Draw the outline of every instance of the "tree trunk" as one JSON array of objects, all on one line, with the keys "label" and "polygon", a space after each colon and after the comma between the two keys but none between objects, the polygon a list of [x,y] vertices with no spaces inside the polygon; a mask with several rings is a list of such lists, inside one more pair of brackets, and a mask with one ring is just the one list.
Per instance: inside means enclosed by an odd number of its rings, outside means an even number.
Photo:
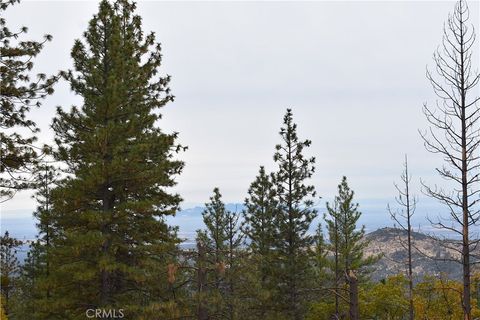
[{"label": "tree trunk", "polygon": [[358,280],[353,270],[349,270],[347,275],[347,279],[349,284],[349,308],[350,320],[359,320],[360,318],[359,314],[358,293]]},{"label": "tree trunk", "polygon": [[469,222],[469,210],[468,187],[468,180],[467,139],[467,132],[466,128],[467,124],[466,113],[466,104],[465,79],[464,50],[463,29],[464,27],[462,21],[460,21],[460,30],[461,44],[460,55],[461,77],[460,81],[461,85],[461,118],[462,122],[461,126],[462,130],[461,136],[462,154],[462,210],[463,215],[462,219],[463,227],[462,247],[463,265],[463,298],[464,320],[471,320],[470,288],[470,271]]},{"label": "tree trunk", "polygon": [[338,320],[339,316],[339,292],[338,288],[340,280],[339,269],[339,265],[338,254],[339,256],[338,249],[338,231],[337,218],[335,217],[334,225],[335,231],[335,251],[334,255],[335,263],[335,316]]},{"label": "tree trunk", "polygon": [[[409,319],[414,320],[414,314],[413,293],[413,284],[412,261],[412,245],[411,241],[412,237],[411,232],[411,218],[413,213],[410,206],[410,198],[409,181],[407,156],[405,156],[405,177],[406,205],[407,215],[406,213],[407,221],[407,234],[408,256],[408,273],[409,295]],[[415,206],[415,197],[413,200],[413,206]]]},{"label": "tree trunk", "polygon": [[197,271],[197,292],[198,298],[197,296],[198,301],[197,310],[197,320],[208,320],[208,312],[204,305],[203,299],[204,289],[206,282],[206,270],[204,266],[205,253],[203,244],[197,241],[198,259],[199,263]]}]

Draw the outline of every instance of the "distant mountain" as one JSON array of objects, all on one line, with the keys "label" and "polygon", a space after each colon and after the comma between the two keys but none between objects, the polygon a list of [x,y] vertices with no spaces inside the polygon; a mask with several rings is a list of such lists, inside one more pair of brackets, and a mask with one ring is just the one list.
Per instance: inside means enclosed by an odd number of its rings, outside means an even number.
[{"label": "distant mountain", "polygon": [[[180,226],[179,236],[186,240],[184,241],[191,244],[194,239],[196,234],[196,230],[205,228],[204,227],[202,212],[205,210],[205,206],[195,206],[195,207],[184,209],[176,213],[176,215],[167,217],[166,220],[169,225]],[[240,213],[244,208],[243,204],[230,203],[225,205],[226,209],[230,211]]]},{"label": "distant mountain", "polygon": [[[402,262],[406,261],[407,255],[399,239],[406,240],[406,232],[395,228],[382,227],[389,223],[380,209],[366,205],[367,209],[359,224],[368,224],[368,230],[366,237],[370,242],[366,250],[367,255],[382,253],[383,257],[376,265],[376,270],[372,275],[373,280],[380,280],[389,275],[405,272],[406,268]],[[453,257],[459,257],[459,253],[452,249],[447,249],[441,245],[441,241],[436,241],[432,237],[415,231],[413,235],[414,244],[417,249],[413,249],[413,262],[416,279],[420,279],[425,275],[434,275],[443,272],[453,279],[462,279],[462,269],[460,264],[447,260]],[[203,206],[196,206],[179,211],[175,216],[169,216],[166,220],[169,225],[180,226],[179,235],[183,240],[183,247],[193,247],[196,230],[204,228],[202,213],[206,208]],[[37,232],[35,225],[36,221],[31,215],[22,211],[8,214],[0,213],[0,231],[2,235],[7,229],[12,236],[22,240],[28,240],[35,239]],[[241,212],[244,208],[243,204],[237,203],[226,204],[226,209],[235,212]],[[19,253],[22,261],[28,249],[25,245]],[[312,225],[310,232],[314,232],[318,222],[321,222],[321,218],[317,218]],[[434,260],[428,257],[444,259],[444,261]],[[480,256],[480,247],[477,252]],[[321,213],[323,208],[318,208]]]},{"label": "distant mountain", "polygon": [[[178,212],[176,216],[176,217],[180,216],[197,218],[195,217],[202,217],[202,213],[205,209],[205,206],[195,206],[195,207],[184,209]],[[230,211],[240,213],[244,209],[244,205],[243,204],[233,203],[227,203],[229,204],[225,204],[225,208]]]},{"label": "distant mountain", "polygon": [[[426,275],[437,275],[444,272],[450,279],[460,280],[462,277],[462,265],[449,259],[458,259],[460,256],[456,250],[447,248],[441,244],[445,241],[435,239],[427,235],[417,232],[412,232],[412,238],[413,242],[412,257],[413,273],[416,281],[420,280]],[[376,271],[372,275],[372,280],[378,281],[390,275],[401,273],[406,271],[407,252],[406,248],[402,246],[402,240],[406,245],[407,234],[405,230],[394,228],[381,228],[366,235],[366,239],[370,242],[366,251],[367,256],[375,254],[383,254],[383,257],[376,263],[375,267]],[[450,246],[456,248],[460,249],[460,242],[450,243]]]},{"label": "distant mountain", "polygon": [[[459,257],[459,253],[452,249],[448,249],[442,246],[442,242],[422,233],[412,232],[414,246],[413,253],[413,269],[415,281],[419,281],[426,275],[437,275],[442,272],[448,275],[450,279],[460,280],[462,276],[461,264],[448,260]],[[382,254],[383,256],[374,266],[375,271],[371,275],[372,281],[380,281],[388,276],[406,272],[406,267],[407,253],[400,240],[406,241],[406,231],[387,227],[378,229],[365,235],[369,243],[366,249],[366,255]],[[183,239],[182,248],[194,248],[195,244],[194,240],[197,229],[204,228],[202,214],[204,207],[193,207],[180,212],[174,217],[170,217],[166,220],[174,221],[176,225],[181,225],[179,236]],[[34,239],[35,229],[32,217],[20,219],[9,219],[7,225],[2,224],[2,233],[10,226],[14,236],[23,240]],[[20,261],[24,260],[28,251],[28,244],[18,249],[18,256]],[[237,204],[226,204],[228,210],[240,212],[244,206]],[[460,243],[458,242],[453,245],[460,248]],[[476,254],[480,255],[480,247]],[[434,256],[437,260],[429,258]]]}]

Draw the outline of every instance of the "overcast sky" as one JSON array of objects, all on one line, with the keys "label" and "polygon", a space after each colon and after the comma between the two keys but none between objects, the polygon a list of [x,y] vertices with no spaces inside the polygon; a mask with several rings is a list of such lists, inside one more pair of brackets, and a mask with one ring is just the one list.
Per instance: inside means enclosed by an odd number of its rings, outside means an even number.
[{"label": "overcast sky", "polygon": [[[226,202],[242,202],[260,164],[272,170],[274,145],[279,142],[278,132],[287,106],[292,108],[300,137],[311,139],[314,144],[305,152],[317,158],[317,171],[312,181],[321,197],[333,198],[342,175],[346,175],[360,202],[373,199],[382,205],[396,194],[392,182],[398,181],[404,154],[408,153],[416,189],[420,177],[429,182],[437,182],[433,167],[441,165],[441,159],[424,151],[418,130],[427,128],[421,109],[422,104],[435,102],[429,82],[425,78],[426,65],[432,66],[432,53],[441,42],[442,26],[453,6],[454,2],[242,2],[139,2],[137,13],[143,17],[144,31],[154,31],[163,49],[163,72],[172,76],[171,88],[176,100],[163,109],[164,118],[159,124],[166,132],[179,131],[181,143],[188,146],[189,150],[178,157],[186,162],[185,170],[178,178],[177,190],[185,200],[184,208],[207,201],[214,186],[220,187]],[[72,64],[70,53],[74,40],[81,37],[98,6],[98,2],[44,1],[23,1],[6,12],[7,23],[12,29],[26,24],[30,29],[27,38],[38,39],[47,32],[54,37],[36,60],[36,70],[49,73],[70,68]],[[56,88],[56,93],[46,101],[41,109],[30,114],[42,130],[41,139],[48,142],[53,135],[49,127],[57,104],[66,108],[81,102],[62,82]],[[3,213],[31,209],[35,206],[25,191],[3,205]],[[472,23],[478,26],[479,6],[477,2],[469,2],[472,13]]]}]

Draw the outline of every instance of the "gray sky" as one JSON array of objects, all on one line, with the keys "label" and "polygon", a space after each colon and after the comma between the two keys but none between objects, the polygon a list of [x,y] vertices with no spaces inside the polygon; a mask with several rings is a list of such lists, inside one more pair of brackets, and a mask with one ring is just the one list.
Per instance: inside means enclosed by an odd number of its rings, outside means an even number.
[{"label": "gray sky", "polygon": [[[453,8],[453,2],[207,2],[161,2],[151,1],[138,3],[138,12],[143,18],[145,31],[156,31],[157,40],[163,44],[163,72],[172,75],[171,89],[177,100],[163,108],[164,119],[160,124],[166,132],[180,131],[180,142],[188,146],[188,151],[178,156],[187,163],[176,190],[184,197],[186,207],[207,201],[214,186],[221,187],[226,202],[241,202],[260,165],[274,169],[272,157],[283,115],[287,107],[293,108],[294,118],[298,124],[300,137],[312,139],[313,145],[307,152],[317,158],[317,172],[312,180],[321,197],[332,198],[342,175],[347,175],[361,205],[362,199],[375,199],[383,206],[396,194],[392,183],[399,180],[404,153],[408,153],[417,188],[420,177],[429,182],[438,182],[433,166],[441,165],[441,159],[425,152],[417,130],[426,128],[426,122],[421,111],[422,102],[434,103],[433,91],[425,77],[425,67],[432,64],[432,53],[441,41],[443,23]],[[51,1],[24,1],[7,11],[7,23],[11,28],[26,24],[30,29],[28,36],[37,40],[44,33],[52,34],[53,39],[36,60],[36,71],[50,72],[71,67],[70,51],[74,41],[86,30],[88,21],[97,10],[97,2]],[[62,82],[40,110],[30,113],[42,129],[41,138],[47,142],[53,136],[49,127],[56,105],[67,107],[80,101]],[[5,214],[35,207],[25,191],[2,206]],[[479,1],[469,3],[474,24],[478,26]]]}]

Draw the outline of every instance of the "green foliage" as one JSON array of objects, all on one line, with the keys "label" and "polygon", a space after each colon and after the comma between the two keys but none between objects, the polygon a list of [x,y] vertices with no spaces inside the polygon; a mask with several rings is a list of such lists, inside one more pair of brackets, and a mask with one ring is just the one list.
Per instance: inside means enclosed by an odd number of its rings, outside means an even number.
[{"label": "green foliage", "polygon": [[[357,230],[357,223],[362,213],[358,209],[358,204],[353,202],[354,193],[348,185],[346,177],[343,177],[341,182],[338,186],[338,195],[335,197],[333,205],[327,202],[328,217],[325,216],[329,238],[328,250],[332,253],[332,258],[327,260],[326,264],[331,271],[331,284],[336,306],[334,310],[334,314],[341,311],[343,302],[351,302],[352,300],[349,281],[347,275],[350,271],[354,271],[356,275],[365,277],[371,271],[369,267],[381,257],[377,256],[364,257],[364,251],[368,244],[364,237],[366,232],[364,226],[359,230]],[[348,299],[346,297],[350,295]]]},{"label": "green foliage", "polygon": [[387,278],[383,281],[373,284],[368,284],[363,287],[360,293],[361,306],[360,307],[362,319],[375,319],[398,320],[403,320],[409,313],[408,290],[408,279],[403,275],[398,275]]},{"label": "green foliage", "polygon": [[244,221],[242,227],[243,231],[249,240],[249,247],[254,253],[267,258],[270,254],[273,246],[276,233],[274,221],[278,207],[278,202],[275,187],[271,175],[267,175],[262,165],[259,170],[259,174],[251,184],[248,190],[248,196],[244,203],[246,208],[243,212]]},{"label": "green foliage", "polygon": [[1,58],[0,97],[0,199],[5,200],[12,197],[16,191],[31,187],[29,179],[31,172],[46,149],[34,146],[37,139],[38,130],[34,121],[28,118],[28,113],[32,107],[39,107],[46,96],[53,93],[53,85],[58,77],[48,77],[44,74],[38,74],[36,79],[31,79],[31,71],[34,65],[34,59],[41,51],[45,43],[51,40],[51,35],[46,35],[44,41],[24,41],[20,40],[28,30],[25,26],[18,31],[12,31],[7,27],[4,13],[8,7],[20,1],[12,0],[0,0],[0,54]]},{"label": "green foliage", "polygon": [[0,237],[0,292],[2,296],[4,312],[9,316],[10,308],[11,298],[16,288],[16,283],[18,279],[18,274],[20,270],[20,265],[17,257],[18,249],[23,244],[23,242],[11,237],[7,230],[4,235]]},{"label": "green foliage", "polygon": [[57,235],[58,226],[54,224],[55,220],[52,211],[52,203],[51,194],[58,178],[58,173],[52,166],[44,164],[39,164],[34,172],[34,184],[36,187],[36,191],[33,197],[38,203],[37,208],[33,215],[38,221],[37,226],[38,232],[37,241],[30,244],[30,248],[25,261],[21,269],[21,275],[19,283],[19,294],[15,297],[18,313],[24,315],[16,317],[20,319],[27,318],[32,315],[37,319],[55,319],[55,301],[53,298],[51,279],[51,253],[53,241]]},{"label": "green foliage", "polygon": [[313,175],[315,158],[305,158],[303,151],[312,144],[309,140],[299,141],[297,134],[297,126],[293,121],[292,111],[288,109],[284,117],[284,125],[279,132],[283,142],[275,147],[276,151],[273,158],[279,167],[274,174],[274,182],[278,199],[278,209],[274,218],[276,233],[274,244],[275,249],[274,280],[277,285],[279,295],[276,299],[278,308],[290,319],[302,319],[306,307],[301,292],[310,285],[309,275],[311,268],[310,261],[311,253],[310,249],[314,242],[314,237],[307,233],[312,221],[318,213],[313,208],[314,204],[313,199],[316,195],[314,187],[305,183]]},{"label": "green foliage", "polygon": [[66,318],[84,318],[85,306],[123,308],[127,318],[142,317],[148,306],[171,298],[167,277],[157,277],[167,272],[167,265],[176,259],[171,253],[175,252],[178,241],[175,229],[164,223],[165,216],[176,214],[181,200],[180,196],[167,192],[175,183],[174,177],[182,171],[183,163],[172,158],[182,148],[174,143],[178,134],[165,134],[156,125],[161,116],[159,109],[174,98],[167,87],[169,78],[157,76],[161,62],[160,45],[155,43],[154,33],[143,34],[140,17],[134,14],[135,5],[121,0],[112,4],[106,0],[100,3],[98,13],[91,20],[82,40],[77,40],[71,52],[75,69],[64,74],[74,92],[83,98],[83,106],[73,108],[68,112],[58,108],[53,124],[57,149],[54,157],[65,165],[67,175],[51,193],[56,236],[52,244],[52,280],[55,298]]},{"label": "green foliage", "polygon": [[38,221],[37,226],[39,233],[35,242],[31,242],[27,257],[21,268],[14,298],[15,319],[26,319],[30,317],[37,319],[56,319],[55,302],[52,295],[51,280],[50,274],[51,272],[51,251],[53,239],[56,235],[56,228],[53,224],[54,220],[52,216],[51,203],[51,194],[58,176],[54,168],[48,165],[43,164],[39,164],[34,172],[34,186],[36,186],[36,191],[34,197],[38,204],[37,210],[32,214]]},{"label": "green foliage", "polygon": [[313,269],[314,273],[312,281],[316,283],[317,288],[321,287],[325,285],[328,279],[330,273],[328,269],[329,263],[329,255],[328,246],[325,240],[321,224],[319,224],[316,230],[313,251]]},{"label": "green foliage", "polygon": [[205,204],[206,208],[202,214],[204,223],[206,228],[205,236],[204,238],[209,251],[213,252],[215,263],[225,262],[227,230],[228,221],[227,217],[229,214],[225,208],[225,204],[221,200],[222,196],[218,188],[214,188],[213,193],[215,194],[210,198],[210,202]]},{"label": "green foliage", "polygon": [[195,259],[195,270],[197,278],[195,284],[196,295],[195,300],[197,318],[214,317],[222,317],[228,319],[239,319],[239,302],[237,291],[241,290],[241,247],[244,237],[239,228],[239,215],[226,209],[219,189],[215,187],[210,202],[205,204],[206,208],[202,215],[207,230],[199,230],[197,236],[197,246],[198,254]]},{"label": "green foliage", "polygon": [[249,295],[255,299],[255,304],[252,308],[251,318],[256,317],[259,319],[264,319],[273,313],[271,311],[275,305],[275,284],[272,267],[274,251],[274,244],[277,233],[274,220],[278,209],[278,201],[276,195],[276,190],[272,180],[272,176],[266,174],[263,166],[259,169],[259,174],[251,184],[248,190],[248,196],[245,200],[245,209],[243,213],[244,220],[242,226],[242,230],[248,239],[248,247],[250,255],[248,259],[250,277],[249,278]]},{"label": "green foliage", "polygon": [[378,260],[379,256],[364,257],[364,250],[368,245],[368,241],[365,240],[365,229],[364,225],[359,231],[357,228],[357,223],[362,213],[358,209],[358,203],[353,203],[354,192],[348,185],[347,178],[343,177],[341,182],[338,186],[338,194],[335,198],[333,206],[327,202],[328,217],[326,219],[330,242],[329,250],[338,254],[338,265],[343,276],[345,271],[351,270],[367,272],[372,270],[367,268]]},{"label": "green foliage", "polygon": [[15,294],[12,298],[12,308],[14,315],[11,319],[59,319],[55,314],[55,302],[52,298],[51,294],[48,267],[48,255],[46,254],[47,248],[38,240],[31,243],[26,259],[23,264],[20,271],[18,280],[16,284]]},{"label": "green foliage", "polygon": [[321,301],[322,302],[313,303],[305,319],[308,320],[330,320],[332,319],[332,315],[335,314],[335,305],[333,302]]}]

